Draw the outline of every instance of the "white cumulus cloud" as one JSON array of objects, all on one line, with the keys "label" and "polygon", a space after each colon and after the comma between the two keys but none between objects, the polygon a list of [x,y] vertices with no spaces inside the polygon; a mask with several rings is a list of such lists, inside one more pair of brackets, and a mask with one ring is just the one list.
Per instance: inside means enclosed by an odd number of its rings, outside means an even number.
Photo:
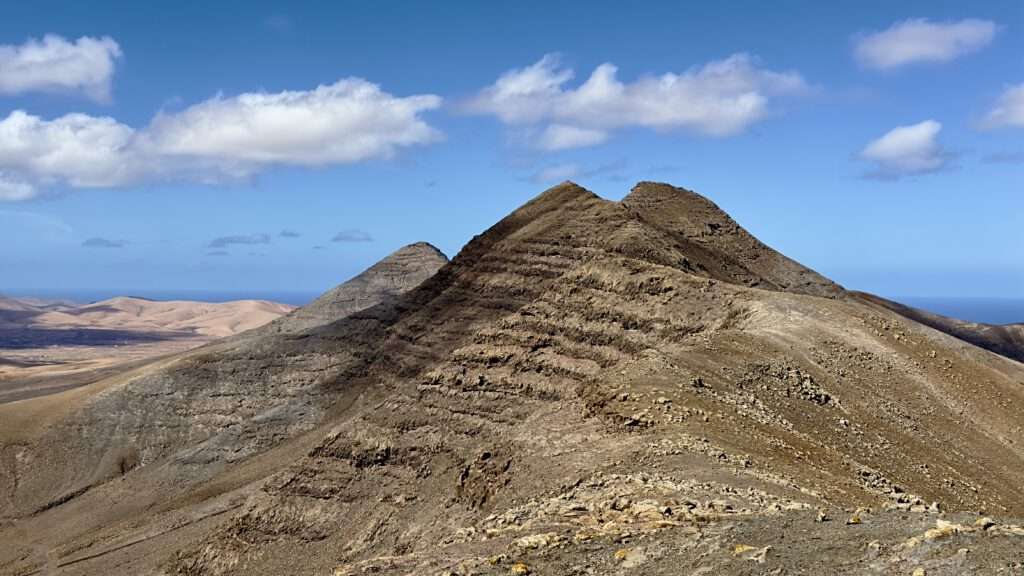
[{"label": "white cumulus cloud", "polygon": [[905,65],[923,62],[947,62],[963,55],[975,52],[991,43],[996,33],[996,25],[991,21],[975,19],[966,19],[956,22],[932,22],[926,19],[910,19],[895,24],[883,31],[860,36],[856,41],[854,51],[856,59],[865,67],[883,70],[894,69]]},{"label": "white cumulus cloud", "polygon": [[984,125],[988,127],[1024,127],[1024,82],[1006,89],[999,98],[994,107],[986,116]]},{"label": "white cumulus cloud", "polygon": [[36,192],[33,186],[23,181],[13,179],[9,178],[0,172],[0,201],[15,201],[26,200],[34,196]]},{"label": "white cumulus cloud", "polygon": [[884,179],[895,179],[903,176],[936,172],[947,166],[953,158],[936,139],[943,126],[934,120],[927,120],[917,124],[896,127],[877,139],[870,142],[860,153],[861,158],[874,163],[876,168],[867,176]]},{"label": "white cumulus cloud", "polygon": [[122,187],[154,180],[186,179],[207,182],[247,176],[274,165],[309,166],[340,165],[393,156],[399,148],[436,142],[443,136],[421,117],[422,112],[440,107],[441,99],[433,95],[397,97],[364,80],[352,78],[312,90],[274,93],[249,93],[227,98],[219,96],[174,113],[160,113],[147,126],[137,129],[110,118],[75,113],[48,120],[16,109],[0,122],[0,199],[14,200],[27,198],[52,185],[77,188]]},{"label": "white cumulus cloud", "polygon": [[349,78],[309,91],[287,91],[273,94],[251,93],[229,98],[216,97],[174,114],[157,116],[145,133],[148,144],[160,155],[201,158],[205,160],[254,167],[271,164],[314,166],[352,163],[374,158],[391,158],[397,147],[428,143],[439,139],[441,135],[418,116],[421,112],[439,107],[442,100],[436,95],[424,95],[398,98],[384,92],[376,85],[361,79]]},{"label": "white cumulus cloud", "polygon": [[96,38],[84,36],[74,41],[55,35],[47,35],[41,40],[31,39],[20,45],[0,45],[0,94],[17,94],[29,92],[83,92],[87,97],[101,102],[109,100],[111,82],[117,60],[123,56],[118,43],[109,37]]},{"label": "white cumulus cloud", "polygon": [[135,130],[108,117],[96,117],[83,114],[69,114],[49,121],[17,109],[0,121],[0,169],[20,176],[21,181],[44,185],[62,182],[74,187],[91,187],[114,186],[128,182],[134,170],[131,159],[135,152],[132,148]]},{"label": "white cumulus cloud", "polygon": [[553,150],[592,145],[605,141],[613,130],[631,127],[641,127],[658,130],[683,129],[710,136],[729,136],[740,132],[769,113],[770,100],[775,96],[805,92],[808,86],[797,72],[776,72],[759,68],[753,58],[745,54],[737,54],[679,74],[666,73],[659,76],[643,77],[628,83],[619,80],[617,67],[609,63],[599,65],[585,82],[574,88],[566,86],[575,75],[572,70],[561,67],[557,57],[550,55],[527,67],[508,71],[470,100],[464,107],[471,113],[494,115],[506,124],[540,128],[537,147]]}]

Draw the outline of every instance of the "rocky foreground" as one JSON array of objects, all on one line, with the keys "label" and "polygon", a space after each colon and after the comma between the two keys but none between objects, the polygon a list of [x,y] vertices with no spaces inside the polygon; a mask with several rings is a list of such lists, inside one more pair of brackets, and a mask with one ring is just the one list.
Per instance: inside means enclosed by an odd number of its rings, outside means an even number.
[{"label": "rocky foreground", "polygon": [[0,420],[46,413],[2,440],[0,574],[44,574],[1015,574],[1024,569],[1024,365],[919,321],[879,300],[853,293],[761,244],[703,196],[665,184],[641,183],[621,202],[608,202],[569,182],[543,193],[470,242],[454,259],[417,285],[396,279],[394,292],[337,320],[327,311],[294,330],[283,328],[229,340],[90,388],[50,413],[31,401],[0,407]]}]

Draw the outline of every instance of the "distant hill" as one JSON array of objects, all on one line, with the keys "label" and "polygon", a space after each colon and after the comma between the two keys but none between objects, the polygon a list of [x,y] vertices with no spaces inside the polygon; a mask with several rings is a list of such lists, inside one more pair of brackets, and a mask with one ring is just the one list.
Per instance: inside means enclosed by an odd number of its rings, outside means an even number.
[{"label": "distant hill", "polygon": [[8,298],[0,299],[0,327],[7,330],[22,328],[61,330],[84,329],[102,329],[141,332],[176,332],[215,338],[236,334],[265,324],[291,311],[296,307],[265,301],[247,300],[219,303],[187,301],[157,301],[128,297],[118,297],[99,302],[83,305]]},{"label": "distant hill", "polygon": [[358,311],[396,297],[418,285],[436,273],[449,259],[439,250],[425,241],[405,246],[384,258],[360,274],[325,293],[312,302],[275,321],[268,327],[268,331],[283,333],[295,333],[338,320]]}]

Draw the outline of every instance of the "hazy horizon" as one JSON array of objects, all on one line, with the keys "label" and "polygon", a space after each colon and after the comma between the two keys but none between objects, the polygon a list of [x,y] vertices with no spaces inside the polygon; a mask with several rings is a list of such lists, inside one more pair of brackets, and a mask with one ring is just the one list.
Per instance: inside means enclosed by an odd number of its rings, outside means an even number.
[{"label": "hazy horizon", "polygon": [[[181,289],[147,290],[143,289],[99,289],[65,290],[44,289],[30,290],[0,290],[0,296],[19,298],[35,298],[72,301],[78,303],[90,303],[121,296],[143,298],[153,300],[188,300],[204,302],[226,302],[240,300],[264,300],[297,306],[305,305],[321,295],[324,291],[212,291]],[[1009,324],[1024,323],[1024,298],[996,297],[920,296],[892,294],[878,294],[891,300],[942,315],[969,321],[993,324]]]}]

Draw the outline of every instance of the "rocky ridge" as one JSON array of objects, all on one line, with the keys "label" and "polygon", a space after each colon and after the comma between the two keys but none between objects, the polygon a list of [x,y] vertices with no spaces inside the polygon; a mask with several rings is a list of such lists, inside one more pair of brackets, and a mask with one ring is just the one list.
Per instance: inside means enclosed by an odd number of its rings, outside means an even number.
[{"label": "rocky ridge", "polygon": [[312,302],[275,321],[266,330],[278,333],[296,333],[327,324],[400,295],[417,286],[437,272],[448,260],[446,256],[433,246],[425,242],[418,242],[404,247],[391,254],[357,276],[325,293]]},{"label": "rocky ridge", "polygon": [[[1020,569],[1024,450],[1018,443],[1024,407],[1024,366],[845,293],[841,287],[759,243],[708,201],[690,191],[642,182],[621,202],[608,202],[568,182],[543,193],[476,238],[435,275],[404,295],[317,329],[238,353],[213,350],[198,366],[184,363],[166,372],[182,388],[231,380],[244,409],[231,403],[229,425],[211,422],[204,435],[178,442],[187,452],[151,453],[126,474],[12,522],[22,544],[0,549],[0,570],[32,572],[51,566],[73,575],[117,571],[172,574],[602,574],[899,573],[955,574]],[[282,389],[290,399],[263,411],[244,405],[254,386],[261,398]],[[278,384],[310,374],[302,394]],[[169,411],[195,405],[199,395],[168,402]],[[117,499],[119,505],[96,514],[99,503]]]}]

